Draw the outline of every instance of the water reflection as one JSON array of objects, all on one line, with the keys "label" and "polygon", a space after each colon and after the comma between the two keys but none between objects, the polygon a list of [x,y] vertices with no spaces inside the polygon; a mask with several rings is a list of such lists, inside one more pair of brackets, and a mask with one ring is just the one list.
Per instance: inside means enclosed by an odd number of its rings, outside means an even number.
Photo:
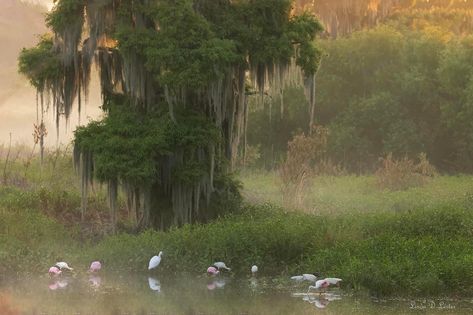
[{"label": "water reflection", "polygon": [[93,289],[98,290],[100,288],[101,284],[102,281],[100,276],[96,275],[90,275],[88,281],[90,285]]},{"label": "water reflection", "polygon": [[250,287],[252,290],[256,290],[258,286],[258,279],[256,277],[252,277],[250,280]]},{"label": "water reflection", "polygon": [[48,286],[48,288],[51,290],[65,289],[68,285],[69,284],[69,280],[66,278],[59,278],[61,279],[55,278]]},{"label": "water reflection", "polygon": [[227,281],[225,278],[213,278],[212,281],[207,284],[207,289],[209,290],[222,289],[226,285]]},{"label": "water reflection", "polygon": [[161,286],[160,281],[152,277],[148,277],[148,283],[149,287],[152,291],[161,292]]},{"label": "water reflection", "polygon": [[323,309],[327,307],[329,303],[335,301],[340,300],[343,298],[339,295],[338,295],[330,293],[325,293],[327,294],[314,295],[308,294],[304,296],[303,296],[302,300],[314,305],[316,308]]},{"label": "water reflection", "polygon": [[[375,300],[365,297],[355,297],[345,294],[339,290],[331,290],[325,293],[316,293],[306,294],[306,286],[300,286],[297,290],[290,281],[286,283],[264,277],[239,279],[228,277],[203,278],[186,275],[174,277],[162,275],[158,279],[140,274],[106,273],[99,275],[86,275],[76,274],[72,277],[61,277],[50,279],[43,276],[6,279],[0,282],[0,315],[9,314],[2,310],[2,304],[9,304],[3,308],[18,310],[17,314],[27,315],[40,314],[121,314],[137,315],[146,314],[246,314],[271,315],[275,314],[308,315],[318,314],[319,308],[331,315],[347,314],[354,315],[386,314],[390,315],[405,314],[416,314],[420,311],[429,314],[473,314],[473,301],[468,300],[462,301],[454,300],[434,299],[435,305],[429,300],[425,302],[421,300]],[[2,302],[2,294],[9,297]],[[165,287],[165,294],[160,290]]]}]

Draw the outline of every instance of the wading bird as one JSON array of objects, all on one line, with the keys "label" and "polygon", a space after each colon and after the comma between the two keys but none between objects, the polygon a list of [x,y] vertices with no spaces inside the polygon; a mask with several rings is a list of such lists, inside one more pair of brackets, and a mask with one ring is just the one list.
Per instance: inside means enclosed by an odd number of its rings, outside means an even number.
[{"label": "wading bird", "polygon": [[309,286],[308,289],[307,294],[312,289],[317,289],[317,290],[321,289],[325,289],[329,287],[331,285],[337,285],[343,280],[339,278],[326,278],[324,279],[323,279],[315,281],[315,286]]},{"label": "wading bird", "polygon": [[214,266],[210,266],[209,268],[208,266],[207,273],[208,275],[215,276],[219,274],[220,273],[218,269]]},{"label": "wading bird", "polygon": [[256,274],[258,271],[258,267],[255,265],[254,264],[251,268],[251,271],[253,275],[257,275]]},{"label": "wading bird", "polygon": [[290,277],[292,278],[290,279],[301,282],[302,281],[306,281],[315,282],[320,275],[318,273],[315,273],[311,274],[304,274]]},{"label": "wading bird", "polygon": [[57,266],[53,266],[51,267],[50,267],[48,272],[50,276],[59,276],[62,272]]},{"label": "wading bird", "polygon": [[65,270],[63,269],[71,271],[74,269],[70,267],[69,267],[67,263],[65,262],[56,262],[55,267],[59,268],[61,270]]},{"label": "wading bird", "polygon": [[93,261],[90,266],[89,271],[90,272],[99,272],[97,271],[101,270],[101,262],[99,261]]},{"label": "wading bird", "polygon": [[154,268],[158,267],[161,261],[161,257],[163,253],[161,250],[158,255],[151,258],[149,262],[148,270],[154,269]]},{"label": "wading bird", "polygon": [[212,265],[215,267],[219,270],[224,269],[228,271],[232,270],[231,269],[227,267],[225,263],[223,262],[216,262]]}]

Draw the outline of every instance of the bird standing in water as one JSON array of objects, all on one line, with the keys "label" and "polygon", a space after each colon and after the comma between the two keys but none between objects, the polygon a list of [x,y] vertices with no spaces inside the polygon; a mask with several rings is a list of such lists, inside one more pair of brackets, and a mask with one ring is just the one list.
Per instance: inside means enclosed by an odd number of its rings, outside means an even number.
[{"label": "bird standing in water", "polygon": [[154,256],[150,259],[148,269],[149,270],[153,269],[159,266],[163,252],[161,250],[157,256]]},{"label": "bird standing in water", "polygon": [[215,276],[219,274],[220,273],[218,269],[214,266],[210,266],[209,268],[208,266],[207,273],[208,275]]},{"label": "bird standing in water", "polygon": [[99,272],[97,271],[101,270],[101,262],[99,261],[95,261],[91,263],[89,270],[89,272]]},{"label": "bird standing in water", "polygon": [[55,267],[59,268],[62,272],[62,270],[67,270],[71,271],[74,269],[70,267],[69,266],[66,262],[56,262]]},{"label": "bird standing in water", "polygon": [[48,272],[50,276],[59,276],[62,272],[57,266],[53,266],[51,267],[50,267]]},{"label": "bird standing in water", "polygon": [[307,293],[312,289],[323,289],[327,288],[331,285],[337,285],[343,280],[339,278],[326,278],[324,279],[323,279],[315,281],[315,286],[309,286]]},{"label": "bird standing in water", "polygon": [[255,265],[254,264],[251,268],[251,272],[254,277],[258,271],[258,267]]},{"label": "bird standing in water", "polygon": [[228,271],[232,270],[231,269],[227,267],[225,263],[223,262],[216,262],[212,265],[219,270],[224,269]]}]

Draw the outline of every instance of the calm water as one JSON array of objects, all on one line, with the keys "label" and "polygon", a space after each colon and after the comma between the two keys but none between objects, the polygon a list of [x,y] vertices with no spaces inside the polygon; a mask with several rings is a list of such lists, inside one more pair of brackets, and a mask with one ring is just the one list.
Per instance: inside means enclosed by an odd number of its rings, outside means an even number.
[{"label": "calm water", "polygon": [[473,314],[473,300],[412,299],[378,300],[367,297],[354,297],[336,289],[321,295],[315,294],[305,295],[307,284],[278,283],[270,279],[237,279],[224,277],[216,278],[185,276],[178,278],[166,278],[159,275],[101,274],[97,277],[84,274],[77,274],[54,279],[44,276],[32,278],[5,279],[0,281],[0,314],[5,315],[33,314],[38,315],[90,315],[94,314],[115,315],[199,314]]}]

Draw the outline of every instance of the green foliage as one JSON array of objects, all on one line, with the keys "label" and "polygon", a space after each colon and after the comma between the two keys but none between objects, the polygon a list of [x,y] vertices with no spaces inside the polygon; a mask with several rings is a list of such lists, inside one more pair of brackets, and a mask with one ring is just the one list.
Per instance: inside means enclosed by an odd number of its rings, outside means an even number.
[{"label": "green foliage", "polygon": [[[109,271],[145,273],[149,257],[161,250],[165,253],[159,272],[202,274],[215,260],[224,260],[237,275],[247,275],[251,265],[258,264],[262,276],[280,276],[285,279],[296,273],[319,271],[324,275],[342,277],[344,289],[367,290],[376,295],[423,295],[446,294],[467,296],[473,292],[471,267],[473,254],[470,244],[473,222],[471,186],[471,177],[436,177],[424,187],[395,192],[380,192],[375,187],[375,179],[359,177],[325,178],[325,185],[316,185],[317,203],[333,209],[316,215],[289,212],[268,204],[244,207],[241,211],[205,224],[186,225],[166,232],[146,231],[137,235],[123,234],[103,237],[97,244],[79,242],[83,236],[76,233],[76,229],[66,228],[45,214],[56,208],[64,208],[69,211],[78,206],[80,195],[43,190],[33,191],[5,188],[0,189],[0,271],[5,272],[46,272],[45,267],[58,260],[66,260],[74,266],[87,266],[90,261],[100,259]],[[226,187],[230,190],[235,181],[217,178],[218,187]],[[271,182],[254,183],[262,193],[269,194],[261,190],[271,186]],[[221,204],[228,207],[231,203],[227,200]],[[248,190],[257,191],[247,184]],[[278,196],[278,187],[274,185]]]},{"label": "green foliage", "polygon": [[46,24],[50,29],[56,33],[61,33],[65,31],[74,21],[79,20],[83,20],[85,1],[83,0],[61,0],[59,1],[55,1],[55,5],[52,11],[46,15]]},{"label": "green foliage", "polygon": [[[413,30],[409,28],[396,29],[390,26],[381,26],[374,29],[354,33],[349,37],[320,42],[325,55],[317,75],[316,87],[316,122],[329,128],[330,132],[327,156],[334,164],[342,166],[352,172],[374,171],[377,167],[378,158],[392,152],[395,158],[406,156],[413,158],[424,151],[430,160],[440,171],[469,172],[473,171],[471,160],[473,152],[473,120],[471,84],[473,76],[472,59],[472,38],[456,36],[444,29],[430,25]],[[284,143],[302,126],[306,126],[306,116],[279,115],[281,107],[279,99],[274,99],[271,104],[250,112],[249,146],[260,146],[264,165],[273,165],[286,150]],[[285,100],[283,112],[296,111],[301,105],[300,97]],[[272,125],[281,129],[271,137],[262,138],[265,134],[257,125],[262,125],[261,129],[272,130]],[[289,89],[284,93],[295,93]]]},{"label": "green foliage", "polygon": [[3,274],[7,272],[14,273],[25,272],[46,271],[51,261],[55,261],[71,254],[74,250],[74,246],[72,229],[67,229],[62,225],[40,213],[37,207],[41,202],[40,196],[23,192],[22,193],[1,189],[0,194],[0,257],[1,261],[0,266],[0,270]]},{"label": "green foliage", "polygon": [[[250,64],[255,66],[267,64],[288,63],[291,57],[295,57],[308,76],[316,72],[320,58],[320,52],[312,42],[317,34],[322,31],[321,25],[312,15],[306,14],[288,19],[291,1],[283,0],[252,1],[246,2],[219,4],[218,8],[210,8],[206,1],[179,0],[181,1],[162,1],[140,10],[159,25],[159,33],[149,29],[137,29],[128,25],[125,21],[118,29],[116,35],[121,50],[125,55],[137,51],[145,61],[147,69],[154,75],[157,82],[177,89],[178,87],[199,88],[204,87],[214,80],[222,77],[232,65],[238,64],[245,65],[248,56]],[[300,45],[299,54],[295,56],[294,44]]]},{"label": "green foliage", "polygon": [[[363,214],[377,212],[409,211],[415,209],[427,209],[431,210],[444,207],[461,208],[473,207],[473,182],[470,176],[437,176],[428,181],[422,186],[413,187],[403,190],[387,190],[379,186],[376,176],[317,176],[311,183],[304,197],[304,204],[298,209],[315,215],[324,214],[334,214],[341,215],[353,213]],[[275,172],[245,172],[239,178],[243,184],[243,197],[255,203],[269,202],[280,206],[284,205],[280,190],[280,181],[279,174]]]},{"label": "green foliage", "polygon": [[82,152],[88,152],[94,155],[94,173],[98,179],[104,182],[111,180],[119,180],[139,186],[153,184],[159,178],[160,160],[178,150],[187,153],[185,164],[180,169],[174,170],[177,181],[193,183],[200,178],[202,174],[209,166],[198,161],[196,156],[191,155],[194,149],[219,144],[219,131],[205,118],[195,113],[179,115],[177,123],[173,122],[169,116],[156,113],[144,116],[127,102],[122,100],[112,100],[107,106],[109,115],[103,120],[91,122],[87,126],[78,128],[75,132],[75,146]]},{"label": "green foliage", "polygon": [[[309,125],[309,118],[307,114],[307,101],[303,94],[302,88],[290,87],[285,90],[283,96],[276,97],[272,100],[266,99],[258,106],[259,99],[253,99],[250,104],[250,109],[248,125],[248,144],[260,147],[261,158],[257,161],[256,166],[270,169],[274,167],[279,161],[283,160],[287,147],[288,143],[295,133],[306,130]],[[281,103],[285,105],[281,112]]]},{"label": "green foliage", "polygon": [[53,46],[53,40],[51,36],[47,35],[43,35],[36,47],[28,49],[24,48],[21,52],[19,58],[19,72],[27,77],[32,85],[36,88],[41,91],[45,89],[45,85],[49,84],[58,78],[61,72],[61,65],[59,57],[54,51]]},{"label": "green foliage", "polygon": [[[260,266],[262,274],[271,275],[279,274],[285,277],[295,273],[318,271],[327,276],[337,276],[343,278],[345,288],[365,288],[378,295],[401,294],[425,295],[446,293],[467,294],[473,290],[471,283],[473,273],[463,271],[469,268],[473,251],[468,241],[473,222],[472,213],[466,209],[442,208],[434,210],[417,210],[392,214],[381,213],[373,215],[349,215],[344,217],[322,216],[318,217],[284,212],[279,209],[267,205],[247,208],[242,214],[228,217],[206,225],[186,226],[166,233],[146,232],[137,236],[121,235],[109,238],[87,253],[91,257],[99,257],[113,270],[135,270],[138,265],[144,271],[149,254],[162,250],[166,253],[161,267],[168,272],[176,272],[175,266],[180,265],[179,272],[202,272],[216,260],[223,260],[238,274],[247,274],[249,266],[256,264]],[[460,262],[467,264],[458,269]]]},{"label": "green foliage", "polygon": [[204,87],[212,81],[222,76],[229,66],[237,61],[234,42],[230,40],[219,38],[212,32],[209,22],[194,10],[191,1],[179,1],[175,2],[163,1],[144,10],[159,26],[159,31],[134,29],[127,24],[121,26],[116,33],[119,44],[119,48],[126,54],[133,51],[139,51],[144,58],[147,69],[154,75],[157,82],[177,89],[181,87],[193,88]]}]

